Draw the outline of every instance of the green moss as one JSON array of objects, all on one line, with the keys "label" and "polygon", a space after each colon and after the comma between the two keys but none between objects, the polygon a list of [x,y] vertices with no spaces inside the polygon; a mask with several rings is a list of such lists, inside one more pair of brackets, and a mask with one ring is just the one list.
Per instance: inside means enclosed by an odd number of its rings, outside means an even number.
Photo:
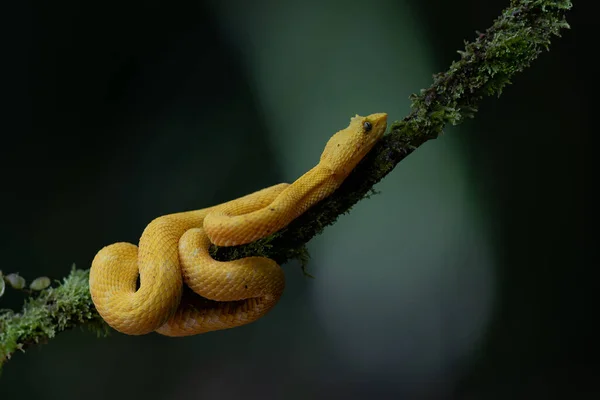
[{"label": "green moss", "polygon": [[0,310],[0,366],[11,357],[14,352],[18,350],[24,351],[30,345],[45,342],[53,337],[59,332],[82,325],[90,329],[100,336],[106,335],[109,330],[96,311],[91,300],[88,281],[89,272],[73,268],[70,274],[56,287],[51,287],[43,290],[37,295],[29,297],[26,301],[20,313],[15,313],[10,310]]}]

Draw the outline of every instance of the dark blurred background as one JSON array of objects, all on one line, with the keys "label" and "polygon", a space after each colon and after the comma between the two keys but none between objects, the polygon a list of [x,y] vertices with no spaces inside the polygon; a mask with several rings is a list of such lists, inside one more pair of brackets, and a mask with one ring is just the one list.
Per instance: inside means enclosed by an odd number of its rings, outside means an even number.
[{"label": "dark blurred background", "polygon": [[[595,143],[591,124],[596,43],[592,34],[593,12],[578,0],[567,19],[573,27],[497,98],[486,98],[476,118],[419,148],[377,187],[381,194],[364,201],[308,245],[313,257],[308,269],[317,279],[304,278],[297,263],[286,264],[287,288],[281,303],[266,317],[250,326],[182,339],[114,334],[103,340],[81,330],[62,333],[47,344],[17,355],[6,365],[0,380],[1,399],[238,399],[314,399],[336,398],[469,399],[590,398],[598,393],[596,337],[592,271],[597,259],[592,233]],[[328,136],[347,125],[350,115],[386,111],[394,121],[409,112],[408,95],[430,85],[432,73],[445,70],[475,30],[485,30],[510,1],[442,0],[414,1],[368,0],[287,2],[260,0],[251,2],[214,0],[179,3],[16,2],[4,11],[2,107],[0,252],[3,272],[19,272],[28,279],[44,274],[59,279],[67,275],[72,263],[86,269],[101,246],[118,241],[136,242],[144,226],[156,216],[215,204],[281,181],[291,181],[315,164]],[[18,309],[23,298],[10,289],[0,301],[0,307]]]}]

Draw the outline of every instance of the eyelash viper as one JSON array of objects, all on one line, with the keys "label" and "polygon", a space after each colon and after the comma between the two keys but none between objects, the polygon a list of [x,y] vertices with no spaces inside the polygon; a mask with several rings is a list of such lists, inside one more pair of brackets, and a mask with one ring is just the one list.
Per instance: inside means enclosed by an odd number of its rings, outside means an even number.
[{"label": "eyelash viper", "polygon": [[166,215],[156,218],[143,231],[138,246],[128,243],[115,243],[102,248],[93,259],[89,279],[91,297],[100,315],[111,327],[125,334],[140,335],[154,331],[167,336],[185,336],[240,326],[254,321],[267,313],[278,301],[284,290],[284,273],[276,262],[264,257],[250,257],[227,262],[215,261],[208,253],[209,245],[228,246],[245,244],[267,236],[283,228],[313,205],[333,193],[359,162],[383,135],[387,126],[387,114],[379,113],[363,117],[356,115],[345,129],[339,131],[329,139],[318,164],[291,184],[279,184],[222,204],[203,209]]}]

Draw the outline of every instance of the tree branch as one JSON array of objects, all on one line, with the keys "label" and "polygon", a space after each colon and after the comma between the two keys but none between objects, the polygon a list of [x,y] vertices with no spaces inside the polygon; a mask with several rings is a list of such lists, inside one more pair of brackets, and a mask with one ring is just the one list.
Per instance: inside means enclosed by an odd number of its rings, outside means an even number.
[{"label": "tree branch", "polygon": [[354,204],[374,192],[373,186],[388,174],[402,160],[428,140],[438,138],[446,124],[458,125],[468,118],[472,118],[484,96],[499,95],[515,74],[529,66],[543,50],[548,50],[552,36],[558,36],[561,29],[569,27],[563,15],[573,6],[569,0],[512,0],[511,4],[485,33],[480,33],[474,42],[465,43],[465,51],[459,51],[461,59],[453,63],[447,71],[434,75],[434,83],[418,95],[413,94],[410,114],[401,121],[392,124],[388,133],[356,168],[335,193],[309,210],[283,230],[269,237],[244,246],[214,249],[212,255],[219,260],[235,259],[258,254],[270,257],[281,263],[294,259],[307,260],[307,252],[304,245],[327,226],[333,224],[340,215],[347,213]]},{"label": "tree branch", "polygon": [[[390,131],[352,173],[335,193],[309,210],[283,230],[269,237],[244,246],[211,249],[213,256],[221,261],[257,255],[273,258],[281,264],[291,259],[300,259],[305,263],[308,257],[305,244],[358,202],[373,193],[373,186],[388,174],[402,160],[427,141],[439,137],[447,123],[456,125],[473,116],[483,96],[499,95],[515,74],[529,66],[543,50],[548,50],[551,38],[559,35],[561,29],[569,28],[564,16],[572,5],[568,0],[512,0],[510,5],[485,33],[479,33],[475,41],[466,44],[459,61],[454,62],[446,72],[435,75],[433,85],[412,97],[411,111],[408,116],[390,126]],[[46,341],[61,331],[82,325],[95,327],[98,334],[109,331],[93,307],[88,286],[88,271],[75,270],[57,287],[44,290],[39,296],[28,299],[20,314],[5,310],[0,313],[0,366],[17,350],[22,350],[29,345]]]},{"label": "tree branch", "polygon": [[7,361],[16,350],[24,351],[28,346],[46,342],[59,332],[79,326],[84,326],[100,335],[104,336],[108,333],[109,329],[97,312],[91,299],[88,281],[89,270],[77,270],[74,265],[71,272],[55,289],[51,287],[29,297],[20,313],[15,313],[10,310],[0,310],[0,372],[3,363]]}]

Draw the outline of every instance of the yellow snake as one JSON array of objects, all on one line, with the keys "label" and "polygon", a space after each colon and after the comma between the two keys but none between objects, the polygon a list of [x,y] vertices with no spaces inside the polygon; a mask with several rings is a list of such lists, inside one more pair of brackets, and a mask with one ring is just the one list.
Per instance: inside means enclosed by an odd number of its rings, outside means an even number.
[{"label": "yellow snake", "polygon": [[279,231],[309,208],[335,191],[358,163],[384,134],[387,124],[387,114],[379,113],[363,117],[358,115],[352,118],[347,128],[339,131],[329,139],[318,164],[291,184],[279,184],[219,205],[203,209],[166,215],[155,219],[143,231],[138,245],[120,242],[106,246],[97,253],[92,263],[89,280],[92,299],[100,315],[111,327],[125,334],[140,335],[155,331],[166,336],[185,336],[240,326],[254,321],[267,313],[278,301],[284,290],[284,273],[276,262],[265,257],[250,257],[228,262],[218,262],[207,253],[211,242],[222,247],[249,243]]}]

